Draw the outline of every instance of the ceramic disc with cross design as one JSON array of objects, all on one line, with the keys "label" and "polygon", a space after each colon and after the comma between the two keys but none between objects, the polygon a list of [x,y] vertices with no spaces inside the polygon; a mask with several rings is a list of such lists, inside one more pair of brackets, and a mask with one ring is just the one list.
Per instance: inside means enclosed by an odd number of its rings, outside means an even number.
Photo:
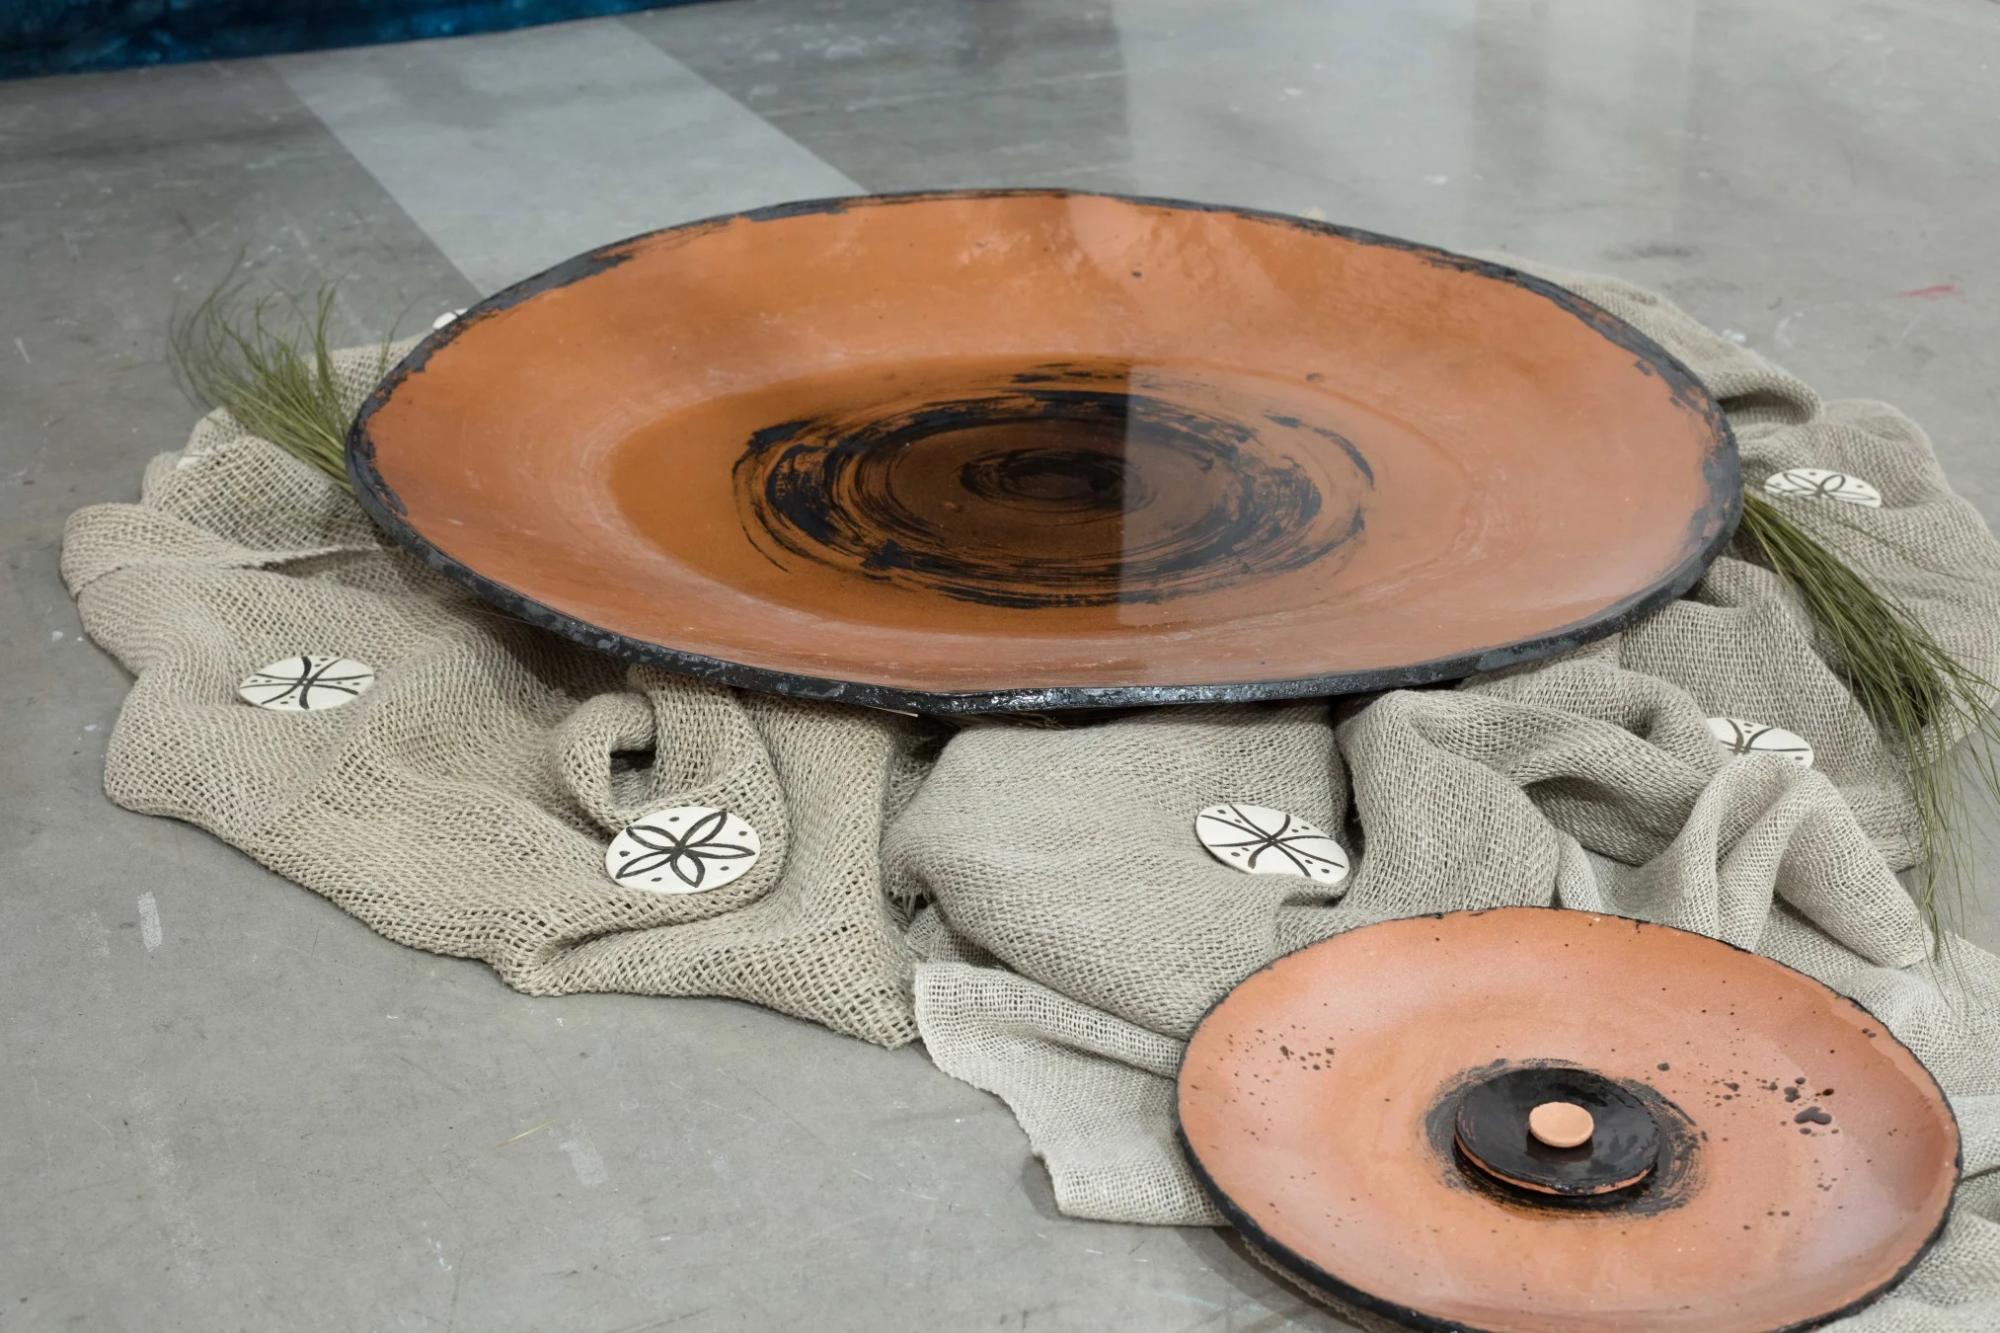
[{"label": "ceramic disc with cross design", "polygon": [[333,654],[308,653],[268,663],[239,682],[238,697],[263,709],[284,712],[323,712],[349,704],[373,687],[377,672],[367,664]]}]

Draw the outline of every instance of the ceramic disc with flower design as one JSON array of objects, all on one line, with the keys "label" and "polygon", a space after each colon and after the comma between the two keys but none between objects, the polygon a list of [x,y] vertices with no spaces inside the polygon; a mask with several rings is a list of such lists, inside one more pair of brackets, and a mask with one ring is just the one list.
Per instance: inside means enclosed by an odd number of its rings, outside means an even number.
[{"label": "ceramic disc with flower design", "polygon": [[692,893],[715,889],[739,879],[759,860],[762,843],[753,825],[729,810],[702,806],[682,806],[658,810],[629,824],[615,837],[606,852],[606,872],[615,884],[664,893]]},{"label": "ceramic disc with flower design", "polygon": [[1849,473],[1810,467],[1798,467],[1783,470],[1768,477],[1764,484],[1765,492],[1775,497],[1810,497],[1825,498],[1864,507],[1882,508],[1883,500],[1880,490],[1867,480]]}]

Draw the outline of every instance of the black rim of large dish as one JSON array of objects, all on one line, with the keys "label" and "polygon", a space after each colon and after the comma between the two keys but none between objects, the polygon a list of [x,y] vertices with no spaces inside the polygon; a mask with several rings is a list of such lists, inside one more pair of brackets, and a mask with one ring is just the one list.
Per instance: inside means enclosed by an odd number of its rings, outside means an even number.
[{"label": "black rim of large dish", "polygon": [[[356,496],[378,526],[444,576],[515,617],[607,654],[701,680],[799,698],[930,715],[1089,710],[1203,702],[1248,702],[1365,693],[1436,683],[1545,658],[1617,632],[1690,590],[1734,537],[1743,503],[1736,439],[1720,406],[1695,374],[1658,343],[1598,305],[1521,270],[1403,239],[1275,212],[1180,200],[1044,188],[870,194],[803,201],[707,218],[628,237],[572,258],[481,301],[421,340],[366,397],[347,435],[346,466]],[[1017,197],[1100,198],[1138,206],[1226,214],[1417,254],[1433,264],[1513,284],[1546,299],[1634,357],[1640,368],[1664,381],[1675,397],[1707,418],[1714,438],[1704,469],[1710,494],[1690,526],[1709,535],[1658,582],[1590,616],[1541,636],[1415,664],[1272,680],[1176,685],[1069,685],[938,692],[782,671],[733,662],[625,635],[580,620],[477,572],[439,549],[406,521],[404,504],[377,470],[369,420],[405,380],[422,372],[429,358],[479,319],[624,263],[630,248],[647,239],[738,221],[766,221],[870,207],[942,200]]]}]

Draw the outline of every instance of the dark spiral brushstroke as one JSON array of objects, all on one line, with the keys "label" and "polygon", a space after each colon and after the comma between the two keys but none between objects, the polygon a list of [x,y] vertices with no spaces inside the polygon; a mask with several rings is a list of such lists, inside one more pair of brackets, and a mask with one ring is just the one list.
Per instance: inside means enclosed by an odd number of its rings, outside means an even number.
[{"label": "dark spiral brushstroke", "polygon": [[[1016,609],[1146,603],[1220,590],[1335,556],[1364,531],[1362,497],[1373,482],[1365,461],[1348,441],[1314,425],[1302,428],[1336,441],[1352,473],[1351,493],[1327,497],[1305,467],[1265,444],[1256,427],[1149,393],[1094,387],[1103,377],[1050,368],[980,392],[853,419],[833,417],[790,421],[756,432],[734,471],[739,506],[749,538],[782,569],[793,557],[970,602]],[[1188,519],[1164,526],[1147,513],[1157,504],[1191,507]],[[1282,427],[1299,428],[1292,418],[1273,418]]]}]

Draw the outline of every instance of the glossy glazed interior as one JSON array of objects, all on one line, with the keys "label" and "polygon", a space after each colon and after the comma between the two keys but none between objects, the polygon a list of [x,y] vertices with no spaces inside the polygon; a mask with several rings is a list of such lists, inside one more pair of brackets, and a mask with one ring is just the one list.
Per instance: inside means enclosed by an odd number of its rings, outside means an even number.
[{"label": "glossy glazed interior", "polygon": [[869,200],[706,223],[639,238],[475,310],[422,347],[364,417],[357,438],[381,501],[417,539],[499,589],[614,636],[767,672],[921,693],[1270,682],[1384,671],[1485,653],[1591,624],[1699,563],[1733,515],[1734,453],[1710,401],[1615,320],[1451,258],[1295,221],[1094,196],[1030,193]]},{"label": "glossy glazed interior", "polygon": [[[1178,1084],[1181,1129],[1194,1161],[1252,1238],[1328,1293],[1414,1312],[1436,1323],[1495,1330],[1676,1329],[1767,1331],[1822,1317],[1866,1298],[1903,1273],[1937,1232],[1957,1178],[1957,1126],[1929,1073],[1866,1012],[1798,973],[1703,937],[1614,918],[1548,909],[1508,909],[1399,921],[1353,931],[1289,956],[1246,980],[1207,1017],[1190,1042]],[[1470,1078],[1540,1059],[1570,1064],[1649,1089],[1683,1114],[1688,1169],[1636,1188],[1629,1206],[1578,1209],[1516,1201],[1471,1185],[1436,1133],[1438,1107]]]}]

